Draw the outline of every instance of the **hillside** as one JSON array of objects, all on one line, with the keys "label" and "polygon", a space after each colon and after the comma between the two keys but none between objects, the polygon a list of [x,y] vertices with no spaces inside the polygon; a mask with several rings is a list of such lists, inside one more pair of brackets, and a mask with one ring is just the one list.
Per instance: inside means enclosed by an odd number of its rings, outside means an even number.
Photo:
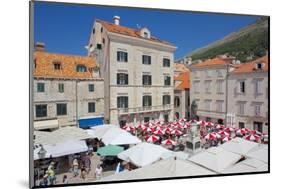
[{"label": "hillside", "polygon": [[268,34],[268,21],[267,17],[262,17],[256,21],[256,23],[250,25],[243,28],[237,32],[232,33],[228,35],[222,39],[187,54],[185,57],[190,57],[194,60],[212,58],[218,55],[229,53],[227,54],[237,57],[237,59],[243,62],[247,60],[250,57],[255,58],[260,57],[265,54],[268,49],[268,41],[269,43]]}]

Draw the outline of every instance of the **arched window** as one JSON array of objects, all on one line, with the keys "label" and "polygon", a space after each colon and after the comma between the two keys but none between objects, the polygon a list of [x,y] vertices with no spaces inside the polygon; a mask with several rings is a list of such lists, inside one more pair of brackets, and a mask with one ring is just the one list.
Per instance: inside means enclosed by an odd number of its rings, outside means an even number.
[{"label": "arched window", "polygon": [[76,67],[76,71],[79,72],[86,72],[87,70],[86,66],[82,65],[77,65]]}]

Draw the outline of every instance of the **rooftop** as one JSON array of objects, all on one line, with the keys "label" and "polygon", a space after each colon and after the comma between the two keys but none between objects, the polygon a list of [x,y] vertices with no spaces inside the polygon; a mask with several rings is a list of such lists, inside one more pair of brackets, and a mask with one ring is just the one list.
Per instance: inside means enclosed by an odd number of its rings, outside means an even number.
[{"label": "rooftop", "polygon": [[178,85],[175,86],[175,90],[185,90],[190,88],[190,72],[187,68],[188,71],[181,73],[177,76],[174,77],[174,81],[180,81]]},{"label": "rooftop", "polygon": [[[94,68],[98,68],[98,66],[95,61],[92,57],[82,56],[68,55],[62,54],[50,53],[43,51],[35,51],[34,54],[34,64],[33,76],[36,77],[62,78],[72,79],[76,78],[81,79],[89,79],[93,78],[93,70]],[[82,72],[78,72],[77,70],[77,66],[80,65],[86,69]]]},{"label": "rooftop", "polygon": [[213,66],[224,65],[229,64],[231,63],[231,59],[225,58],[215,57],[217,58],[209,59],[208,59],[199,63],[195,64],[192,65],[191,68],[200,68]]},{"label": "rooftop", "polygon": [[[262,72],[268,72],[268,55],[266,55],[262,57],[252,61],[241,64],[238,66],[237,67],[232,73],[238,73],[236,74],[245,73]],[[257,68],[257,63],[261,63],[262,68]]]},{"label": "rooftop", "polygon": [[174,72],[186,72],[190,70],[184,65],[185,64],[180,63],[175,63],[173,64],[174,68]]},{"label": "rooftop", "polygon": [[161,43],[166,45],[175,46],[171,43],[163,40],[161,40],[153,36],[149,37],[151,38],[146,38],[142,37],[140,33],[140,29],[135,29],[122,26],[114,24],[115,23],[111,23],[101,20],[97,19],[96,22],[98,22],[102,24],[104,28],[105,28],[110,32],[117,33],[122,35],[131,36],[129,37],[134,37],[147,40],[158,43]]}]

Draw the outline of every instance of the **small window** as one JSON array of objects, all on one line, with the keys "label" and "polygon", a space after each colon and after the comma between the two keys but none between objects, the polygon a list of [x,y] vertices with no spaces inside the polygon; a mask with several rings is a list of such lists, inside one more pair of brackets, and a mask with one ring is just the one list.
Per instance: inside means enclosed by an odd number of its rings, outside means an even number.
[{"label": "small window", "polygon": [[146,32],[144,32],[144,38],[148,38],[148,33]]},{"label": "small window", "polygon": [[245,81],[241,81],[239,85],[240,85],[240,93],[245,93]]},{"label": "small window", "polygon": [[165,95],[162,97],[162,101],[163,103],[161,104],[165,105],[169,105],[171,100],[171,99],[170,95]]},{"label": "small window", "polygon": [[128,85],[128,74],[124,73],[117,73],[117,85]]},{"label": "small window", "polygon": [[180,105],[180,98],[177,96],[176,95],[174,101],[175,107],[179,107]]},{"label": "small window", "polygon": [[151,63],[151,56],[146,55],[142,55],[142,63],[146,65],[150,65]]},{"label": "small window", "polygon": [[35,106],[36,112],[36,117],[46,117],[47,115],[47,105],[45,104],[41,105],[37,105]]},{"label": "small window", "polygon": [[63,93],[64,91],[64,84],[63,83],[59,83],[58,85],[58,89],[59,93]]},{"label": "small window", "polygon": [[164,58],[163,61],[163,67],[170,67],[170,59]]},{"label": "small window", "polygon": [[148,107],[152,106],[152,96],[146,95],[147,96],[143,96],[143,107]]},{"label": "small window", "polygon": [[143,85],[151,85],[152,83],[151,79],[152,80],[151,78],[153,77],[150,75],[143,75]]},{"label": "small window", "polygon": [[262,63],[257,63],[257,69],[262,69]]},{"label": "small window", "polygon": [[120,96],[118,97],[117,98],[117,108],[128,108],[128,96]]},{"label": "small window", "polygon": [[245,128],[245,123],[243,122],[239,122],[239,127],[240,129]]},{"label": "small window", "polygon": [[164,85],[166,86],[170,86],[171,84],[171,77],[169,76],[164,76]]},{"label": "small window", "polygon": [[89,84],[88,86],[89,92],[94,92],[94,84]]},{"label": "small window", "polygon": [[96,48],[100,50],[102,49],[102,45],[101,44],[97,44],[97,47]]},{"label": "small window", "polygon": [[66,115],[67,115],[67,104],[57,104],[57,116]]},{"label": "small window", "polygon": [[79,72],[86,72],[87,70],[86,66],[82,65],[77,65],[76,67],[76,71]]},{"label": "small window", "polygon": [[121,51],[117,51],[117,61],[120,62],[127,62],[128,60],[128,53],[126,52]]},{"label": "small window", "polygon": [[245,111],[245,105],[242,101],[241,103],[238,103],[238,111],[240,115],[244,115]]},{"label": "small window", "polygon": [[54,69],[57,70],[61,70],[62,69],[61,64],[62,63],[54,63]]},{"label": "small window", "polygon": [[93,28],[92,33],[95,34],[95,28]]},{"label": "small window", "polygon": [[94,113],[95,111],[95,102],[89,102],[88,105],[88,113]]},{"label": "small window", "polygon": [[45,84],[43,83],[37,83],[37,92],[45,92]]},{"label": "small window", "polygon": [[101,34],[103,31],[103,27],[101,27]]},{"label": "small window", "polygon": [[105,44],[105,38],[102,39],[103,44]]}]

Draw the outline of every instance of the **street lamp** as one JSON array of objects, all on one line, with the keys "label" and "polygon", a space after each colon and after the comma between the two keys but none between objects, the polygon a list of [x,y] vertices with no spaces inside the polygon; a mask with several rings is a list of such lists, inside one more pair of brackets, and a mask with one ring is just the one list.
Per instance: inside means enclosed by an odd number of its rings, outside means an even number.
[{"label": "street lamp", "polygon": [[41,159],[45,158],[47,152],[43,147],[43,145],[40,145],[40,149],[38,153],[37,152],[39,159]]}]

